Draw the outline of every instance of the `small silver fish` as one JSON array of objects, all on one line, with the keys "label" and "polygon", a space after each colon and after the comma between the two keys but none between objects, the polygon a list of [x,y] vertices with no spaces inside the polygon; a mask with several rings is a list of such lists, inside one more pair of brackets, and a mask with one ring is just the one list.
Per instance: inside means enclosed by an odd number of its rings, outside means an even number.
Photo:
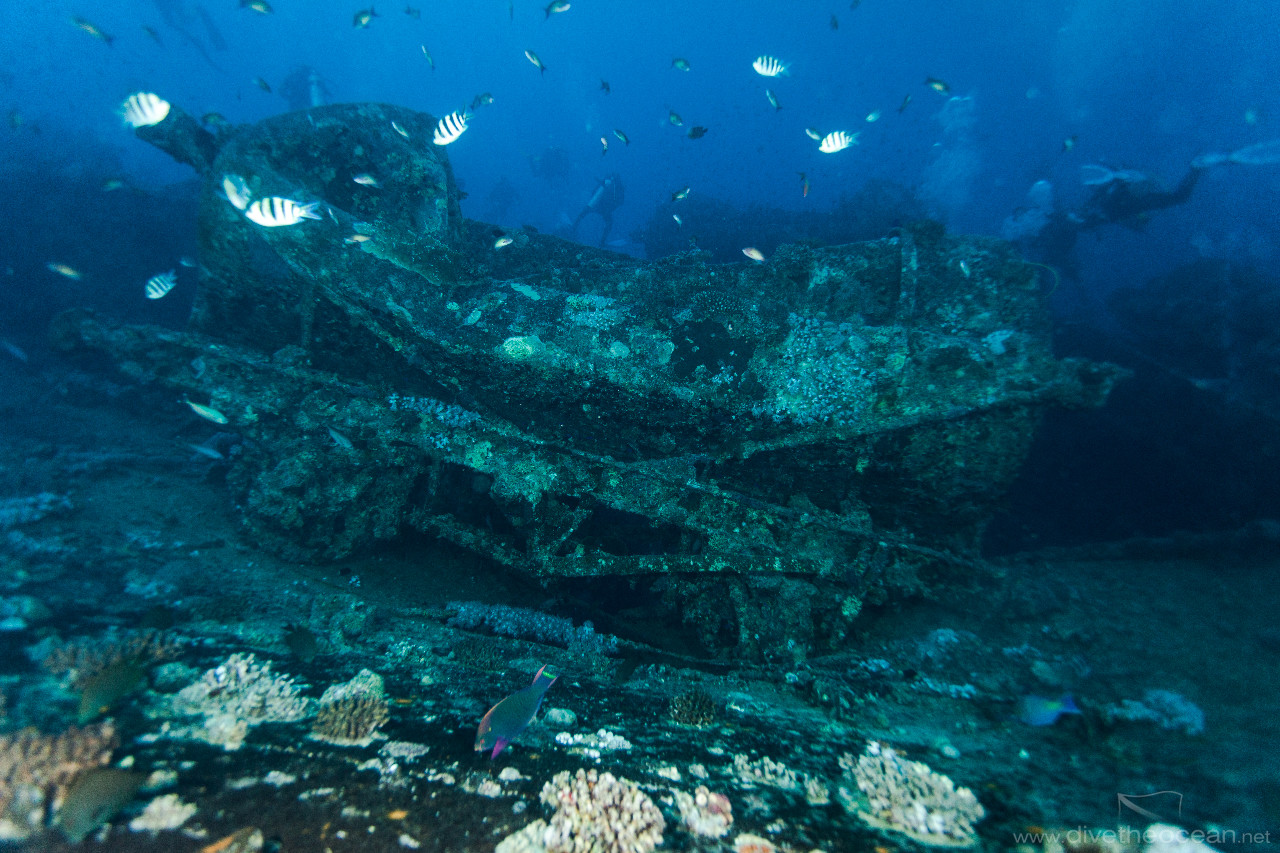
[{"label": "small silver fish", "polygon": [[754,247],[745,247],[742,251],[745,256],[756,262],[764,262],[765,257],[761,251]]},{"label": "small silver fish", "polygon": [[73,24],[80,29],[111,47],[114,37],[104,31],[99,27],[91,22],[78,16],[71,18]]},{"label": "small silver fish", "polygon": [[176,271],[172,269],[167,272],[155,275],[146,281],[145,294],[148,299],[157,300],[168,294],[177,282]]},{"label": "small silver fish", "polygon": [[360,29],[367,28],[371,22],[373,18],[378,16],[373,7],[368,8],[370,9],[361,10],[355,13],[353,17],[353,26]]},{"label": "small silver fish", "polygon": [[425,44],[421,46],[421,50],[433,73],[435,69],[434,59]]},{"label": "small silver fish", "polygon": [[689,195],[691,188],[687,186],[673,192],[671,196],[672,201],[685,199]]},{"label": "small silver fish", "polygon": [[45,265],[51,271],[72,280],[78,281],[82,278],[82,274],[77,270],[66,264],[62,263],[51,262]]},{"label": "small silver fish", "polygon": [[228,173],[223,176],[222,185],[224,193],[230,203],[238,209],[242,211],[246,209],[251,199],[251,193],[245,179],[237,174]]},{"label": "small silver fish", "polygon": [[223,425],[230,423],[228,419],[223,413],[212,407],[186,400],[186,404],[199,416],[216,424]]},{"label": "small silver fish", "polygon": [[394,131],[408,141],[411,137],[407,130],[396,121],[392,121],[391,125]]},{"label": "small silver fish", "polygon": [[494,249],[500,249],[513,244],[515,240],[509,236],[501,236],[494,242]]},{"label": "small silver fish", "polygon": [[774,92],[770,89],[766,89],[765,92],[767,99],[776,111],[781,110],[782,108]]},{"label": "small silver fish", "polygon": [[0,339],[0,349],[16,360],[26,364],[29,360],[28,354],[16,345],[6,340]]},{"label": "small silver fish", "polygon": [[525,50],[524,54],[526,57],[534,66],[538,68],[541,74],[545,74],[546,67],[537,55],[531,50]]},{"label": "small silver fish", "polygon": [[571,6],[568,0],[552,0],[545,9],[545,16],[544,20],[550,18],[552,14],[562,13],[569,10]]},{"label": "small silver fish", "polygon": [[354,445],[348,437],[329,426],[328,433],[336,445],[343,450],[350,451],[354,450]]},{"label": "small silver fish", "polygon": [[669,118],[668,116],[669,123],[675,126],[683,126],[684,123],[682,117],[677,113],[669,109]]},{"label": "small silver fish", "polygon": [[951,88],[948,83],[938,78],[932,77],[928,77],[924,83],[939,94],[948,95],[951,93]]},{"label": "small silver fish", "polygon": [[683,226],[683,221],[681,217],[677,214],[673,214],[672,217],[678,227]]},{"label": "small silver fish", "polygon": [[376,189],[380,189],[381,185],[378,179],[367,173],[362,173],[353,177],[353,181],[360,185]]}]

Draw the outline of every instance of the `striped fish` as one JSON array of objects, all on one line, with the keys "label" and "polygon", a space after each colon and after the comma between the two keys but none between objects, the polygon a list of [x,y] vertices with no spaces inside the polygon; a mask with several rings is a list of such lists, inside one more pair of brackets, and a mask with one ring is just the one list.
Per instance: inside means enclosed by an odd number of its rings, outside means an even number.
[{"label": "striped fish", "polygon": [[762,76],[771,77],[775,77],[788,74],[788,66],[773,56],[762,55],[755,59],[752,66],[755,71]]},{"label": "striped fish", "polygon": [[304,219],[322,219],[315,211],[320,202],[314,202],[304,205],[289,199],[274,196],[260,199],[250,204],[246,212],[247,218],[259,225],[267,227],[277,227],[297,224]]},{"label": "striped fish", "polygon": [[176,270],[171,269],[170,271],[153,276],[146,282],[145,293],[148,299],[159,299],[165,296],[177,284]]},{"label": "striped fish", "polygon": [[856,143],[859,134],[850,134],[844,131],[836,131],[826,135],[821,141],[819,146],[819,150],[824,153],[833,153],[841,151]]},{"label": "striped fish", "polygon": [[170,111],[170,104],[155,94],[147,92],[138,92],[128,97],[122,104],[122,116],[125,122],[134,128],[156,125],[165,119]]},{"label": "striped fish", "polygon": [[456,141],[468,128],[467,120],[470,116],[466,113],[454,111],[439,121],[433,135],[434,144],[444,146]]}]

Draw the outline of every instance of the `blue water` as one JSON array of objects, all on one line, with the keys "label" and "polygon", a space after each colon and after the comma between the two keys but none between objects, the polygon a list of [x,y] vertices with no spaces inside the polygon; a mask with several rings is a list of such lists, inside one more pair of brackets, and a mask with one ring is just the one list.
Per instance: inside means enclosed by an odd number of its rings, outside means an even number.
[{"label": "blue water", "polygon": [[[14,155],[32,147],[67,158],[101,147],[115,150],[131,180],[151,188],[181,180],[188,172],[133,140],[114,116],[117,103],[137,88],[152,89],[195,115],[216,109],[233,122],[251,122],[289,108],[279,86],[299,65],[315,69],[336,101],[383,100],[439,114],[463,107],[479,92],[492,92],[496,103],[480,110],[472,133],[448,152],[469,198],[466,213],[482,216],[486,194],[505,177],[519,194],[502,224],[532,224],[549,231],[579,209],[606,170],[619,171],[629,191],[615,231],[624,237],[680,185],[735,202],[822,209],[872,178],[888,178],[918,189],[955,231],[994,233],[1034,180],[1050,179],[1065,204],[1079,198],[1078,166],[1098,161],[1135,168],[1175,182],[1193,156],[1206,150],[1228,150],[1280,135],[1280,100],[1272,75],[1280,54],[1274,35],[1275,9],[1263,1],[1226,7],[1169,1],[1115,7],[1109,3],[863,3],[851,11],[846,3],[580,3],[548,20],[537,3],[494,0],[472,3],[422,3],[420,21],[386,5],[367,29],[354,29],[347,4],[280,2],[270,16],[224,3],[113,3],[91,8],[20,2],[5,5],[3,104],[45,131],[39,141],[10,136]],[[1087,276],[1103,289],[1201,254],[1268,260],[1275,253],[1277,169],[1217,170],[1185,208],[1165,214],[1143,239],[1108,234],[1087,250]],[[802,131],[808,127],[862,131],[861,145],[836,156],[821,156]],[[973,100],[967,126],[944,125],[945,97],[922,85],[929,75],[947,81],[955,96]],[[568,154],[568,171],[551,183],[532,175],[527,160],[554,147]],[[791,76],[768,81],[752,72],[751,60],[764,52],[791,64]],[[110,48],[69,24],[80,13],[117,38]],[[711,131],[693,142],[665,120],[669,109]],[[617,126],[632,138],[601,159],[598,138]],[[801,199],[797,171],[808,172],[814,191]],[[535,50],[549,69],[543,76],[522,55]],[[764,98],[766,85],[774,89],[784,109],[775,113]],[[199,8],[226,43],[217,51]],[[433,74],[419,50],[425,43],[436,61]],[[145,23],[160,33],[163,48],[139,28]],[[690,61],[689,73],[670,66],[677,55]],[[254,77],[269,81],[277,95],[258,90]],[[1060,153],[1068,136],[1079,138],[1074,151]],[[875,109],[883,112],[879,123],[863,121]],[[901,115],[896,110],[906,94],[913,100]]]}]

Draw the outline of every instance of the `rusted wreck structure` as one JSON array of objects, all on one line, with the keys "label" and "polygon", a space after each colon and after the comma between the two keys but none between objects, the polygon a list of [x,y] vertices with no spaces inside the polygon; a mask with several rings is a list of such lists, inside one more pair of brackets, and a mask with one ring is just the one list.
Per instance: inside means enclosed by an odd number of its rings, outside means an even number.
[{"label": "rusted wreck structure", "polygon": [[[463,219],[445,148],[432,144],[433,117],[388,105],[356,103],[284,115],[213,137],[175,106],[165,121],[136,133],[202,172],[200,290],[188,332],[113,325],[83,315],[64,318],[58,336],[67,349],[98,351],[135,379],[179,390],[220,410],[247,439],[228,479],[255,538],[301,558],[340,558],[416,529],[553,584],[570,579],[630,576],[696,630],[709,653],[798,655],[837,643],[866,601],[921,589],[939,568],[965,571],[987,518],[1025,457],[1040,410],[1049,405],[1097,405],[1117,377],[1110,367],[1053,358],[1046,301],[1037,272],[996,240],[949,237],[936,228],[904,230],[875,242],[823,248],[785,246],[765,262],[711,266],[697,251],[645,263],[528,231],[509,231],[514,243],[497,249],[494,227]],[[262,228],[229,202],[221,185],[225,174],[243,175],[252,194],[320,202],[321,220]],[[377,176],[378,190],[353,181],[361,172]]]}]

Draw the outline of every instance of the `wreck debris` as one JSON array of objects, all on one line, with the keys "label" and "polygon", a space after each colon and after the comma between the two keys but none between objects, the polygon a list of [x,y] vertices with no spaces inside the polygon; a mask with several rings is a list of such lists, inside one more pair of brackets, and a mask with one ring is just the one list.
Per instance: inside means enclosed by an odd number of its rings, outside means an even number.
[{"label": "wreck debris", "polygon": [[[230,136],[205,174],[201,213],[201,283],[189,334],[109,324],[82,314],[64,315],[54,333],[64,352],[105,353],[127,376],[221,404],[246,436],[245,450],[232,461],[227,479],[254,538],[290,557],[338,559],[414,530],[548,581],[615,576],[663,577],[681,588],[663,599],[678,618],[731,603],[724,627],[699,632],[711,653],[754,658],[781,652],[795,658],[840,639],[865,602],[926,592],[939,574],[973,569],[979,535],[1026,455],[1042,408],[1099,405],[1122,373],[1115,367],[1053,357],[1047,304],[1035,270],[996,239],[947,237],[939,228],[902,229],[872,242],[833,247],[781,246],[763,263],[712,264],[696,251],[646,263],[534,233],[521,234],[521,253],[493,253],[491,227],[463,219],[445,149],[412,145],[391,123],[425,139],[436,119],[389,105],[348,103],[274,117]],[[325,217],[306,229],[258,229],[227,203],[219,185],[223,174],[244,175],[253,194],[324,199]],[[770,578],[782,578],[804,604],[775,619]],[[385,189],[369,194],[344,176],[376,169]],[[138,134],[170,151],[165,123]],[[350,438],[353,451],[333,453],[332,429]],[[765,626],[773,624],[793,638],[785,652]],[[370,240],[346,244],[358,222]]]}]

